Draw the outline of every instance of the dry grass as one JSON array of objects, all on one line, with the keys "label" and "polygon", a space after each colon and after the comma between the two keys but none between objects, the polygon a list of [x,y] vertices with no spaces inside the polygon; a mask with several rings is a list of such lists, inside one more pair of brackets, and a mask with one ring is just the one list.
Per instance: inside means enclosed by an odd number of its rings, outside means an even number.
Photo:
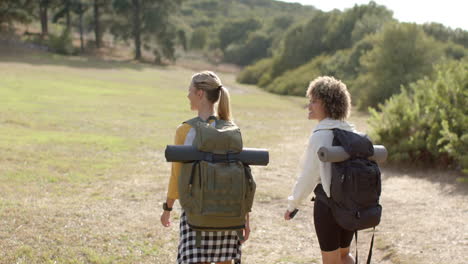
[{"label": "dry grass", "polygon": [[[0,61],[0,263],[174,263],[178,241],[178,207],[174,213],[172,226],[164,229],[158,221],[164,197],[170,169],[163,156],[164,145],[171,143],[175,126],[194,115],[187,110],[186,85],[193,71],[177,66],[163,68],[122,62],[107,62],[85,58],[67,58],[38,53],[27,54],[2,52]],[[243,132],[246,146],[269,148],[271,155],[270,166],[253,168],[258,187],[252,218],[253,233],[243,249],[245,263],[320,263],[320,254],[313,227],[312,206],[307,202],[293,221],[285,222],[282,217],[286,204],[285,200],[295,180],[298,160],[302,154],[310,130],[315,123],[306,121],[305,98],[285,97],[268,94],[254,87],[236,84],[233,74],[228,71],[221,74],[224,83],[232,88],[234,115]],[[404,171],[385,167],[383,193],[384,219],[378,229],[374,263],[466,263],[463,254],[468,244],[466,184],[456,183],[452,174],[445,172]],[[367,254],[370,232],[362,232],[359,244],[362,260]],[[366,114],[354,113],[352,119],[360,130],[367,130]],[[429,178],[425,174],[437,174]]]}]

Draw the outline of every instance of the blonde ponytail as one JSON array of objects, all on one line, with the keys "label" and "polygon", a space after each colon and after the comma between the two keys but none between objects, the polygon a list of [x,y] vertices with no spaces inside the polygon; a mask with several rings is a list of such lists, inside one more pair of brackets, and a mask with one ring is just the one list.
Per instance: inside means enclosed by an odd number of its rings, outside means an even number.
[{"label": "blonde ponytail", "polygon": [[218,76],[214,73],[210,71],[205,71],[194,74],[192,77],[192,85],[197,89],[205,91],[207,100],[213,104],[218,103],[217,112],[218,118],[223,120],[230,121],[232,120],[231,110],[230,103],[230,98],[228,90],[222,85],[221,81]]},{"label": "blonde ponytail", "polygon": [[218,117],[223,120],[230,121],[232,120],[230,108],[231,108],[230,103],[230,96],[228,91],[225,87],[221,86],[220,91],[220,96],[217,109]]}]

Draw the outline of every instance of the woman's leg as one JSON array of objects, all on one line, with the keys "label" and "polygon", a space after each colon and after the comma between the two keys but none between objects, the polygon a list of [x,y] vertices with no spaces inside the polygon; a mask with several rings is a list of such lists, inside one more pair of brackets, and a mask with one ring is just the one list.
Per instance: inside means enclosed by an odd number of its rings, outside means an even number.
[{"label": "woman's leg", "polygon": [[340,250],[341,263],[344,264],[355,264],[355,261],[353,257],[350,253],[350,248],[348,247],[346,248],[342,248],[338,249]]},{"label": "woman's leg", "polygon": [[325,264],[342,264],[341,260],[340,249],[336,249],[338,250],[330,251],[321,251],[322,257],[322,263]]},{"label": "woman's leg", "polygon": [[314,207],[314,224],[316,233],[319,243],[321,251],[322,259],[323,264],[341,264],[340,245],[340,231],[336,224],[333,216],[330,209],[326,204],[319,200],[315,200]]}]

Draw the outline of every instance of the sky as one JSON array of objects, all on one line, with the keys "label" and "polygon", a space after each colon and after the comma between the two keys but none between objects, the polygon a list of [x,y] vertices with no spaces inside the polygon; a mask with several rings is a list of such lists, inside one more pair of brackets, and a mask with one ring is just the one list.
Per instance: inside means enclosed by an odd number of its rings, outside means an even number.
[{"label": "sky", "polygon": [[[393,11],[394,17],[401,22],[414,22],[420,24],[427,22],[435,22],[443,24],[452,28],[452,29],[459,28],[466,30],[468,30],[468,0],[380,0],[374,0],[377,4],[386,6],[389,9]],[[352,7],[356,4],[367,4],[370,0],[279,0],[285,2],[293,2],[300,3],[304,5],[311,5],[323,11],[329,11],[336,8],[341,10]]]}]

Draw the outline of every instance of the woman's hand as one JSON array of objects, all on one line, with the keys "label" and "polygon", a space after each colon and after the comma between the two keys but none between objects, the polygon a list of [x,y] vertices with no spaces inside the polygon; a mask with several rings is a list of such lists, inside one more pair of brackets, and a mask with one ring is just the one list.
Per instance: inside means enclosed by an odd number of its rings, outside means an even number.
[{"label": "woman's hand", "polygon": [[290,214],[291,212],[287,210],[286,211],[284,215],[284,219],[286,220],[290,220],[291,219]]},{"label": "woman's hand", "polygon": [[161,216],[161,222],[164,227],[169,227],[171,223],[170,222],[170,213],[172,212],[168,211],[163,211],[162,215]]},{"label": "woman's hand", "polygon": [[248,239],[250,234],[251,229],[250,231],[249,216],[249,214],[246,215],[246,220],[245,227],[243,231],[244,240],[241,241],[241,243],[245,243]]}]

